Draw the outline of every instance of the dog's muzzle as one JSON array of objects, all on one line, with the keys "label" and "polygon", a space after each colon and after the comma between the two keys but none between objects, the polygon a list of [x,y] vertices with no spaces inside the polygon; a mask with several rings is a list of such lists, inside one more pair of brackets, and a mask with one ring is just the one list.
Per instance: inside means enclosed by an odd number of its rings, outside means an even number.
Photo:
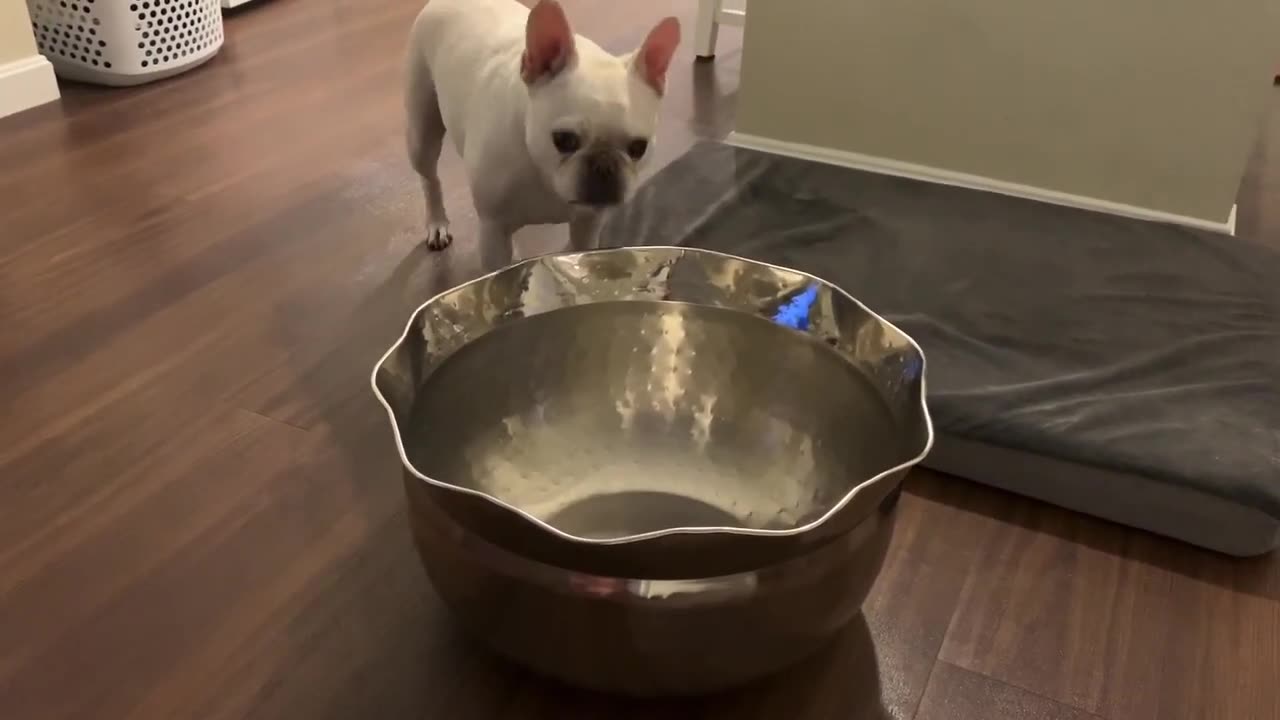
[{"label": "dog's muzzle", "polygon": [[613,150],[604,149],[591,151],[583,158],[577,193],[579,203],[594,206],[603,206],[616,205],[622,201],[624,193],[624,172],[622,158]]}]

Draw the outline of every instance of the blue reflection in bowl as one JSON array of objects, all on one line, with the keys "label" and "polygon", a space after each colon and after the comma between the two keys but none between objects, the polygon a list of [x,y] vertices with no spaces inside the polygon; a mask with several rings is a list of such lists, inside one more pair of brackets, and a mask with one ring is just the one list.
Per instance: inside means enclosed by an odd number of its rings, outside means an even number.
[{"label": "blue reflection in bowl", "polygon": [[811,309],[818,296],[819,288],[818,284],[811,284],[780,307],[772,318],[775,323],[801,331],[806,330],[809,326]]}]

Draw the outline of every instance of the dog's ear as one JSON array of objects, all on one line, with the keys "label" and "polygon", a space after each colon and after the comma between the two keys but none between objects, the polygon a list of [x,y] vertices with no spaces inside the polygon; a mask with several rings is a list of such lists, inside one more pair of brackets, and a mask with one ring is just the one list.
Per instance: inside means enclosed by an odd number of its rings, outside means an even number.
[{"label": "dog's ear", "polygon": [[675,51],[680,41],[680,23],[675,17],[667,17],[659,22],[650,32],[634,57],[634,67],[644,81],[660,95],[664,93],[668,69]]},{"label": "dog's ear", "polygon": [[562,7],[556,0],[540,0],[531,10],[526,23],[526,46],[522,57],[521,72],[522,79],[528,84],[554,76],[564,69],[575,51],[574,36]]}]

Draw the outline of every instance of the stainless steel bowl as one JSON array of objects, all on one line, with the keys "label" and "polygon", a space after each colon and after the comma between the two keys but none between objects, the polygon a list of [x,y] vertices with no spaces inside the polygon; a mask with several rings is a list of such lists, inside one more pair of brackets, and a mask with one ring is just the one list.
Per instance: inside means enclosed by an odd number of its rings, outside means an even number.
[{"label": "stainless steel bowl", "polygon": [[703,250],[651,247],[546,256],[523,262],[441,294],[422,305],[373,372],[374,391],[388,412],[401,458],[415,539],[426,570],[441,596],[468,627],[501,653],[542,673],[591,688],[647,695],[692,693],[721,689],[780,669],[814,651],[855,616],[884,559],[900,480],[928,452],[934,436],[925,403],[924,357],[912,339],[835,286],[800,272]]}]

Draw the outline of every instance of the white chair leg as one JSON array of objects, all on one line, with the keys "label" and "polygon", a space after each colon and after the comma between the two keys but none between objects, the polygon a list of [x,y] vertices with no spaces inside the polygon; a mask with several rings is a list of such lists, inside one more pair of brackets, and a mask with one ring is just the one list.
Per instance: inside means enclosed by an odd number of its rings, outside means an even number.
[{"label": "white chair leg", "polygon": [[714,58],[719,26],[718,16],[722,5],[722,0],[698,0],[698,8],[694,36],[694,50],[696,58],[705,59]]}]

